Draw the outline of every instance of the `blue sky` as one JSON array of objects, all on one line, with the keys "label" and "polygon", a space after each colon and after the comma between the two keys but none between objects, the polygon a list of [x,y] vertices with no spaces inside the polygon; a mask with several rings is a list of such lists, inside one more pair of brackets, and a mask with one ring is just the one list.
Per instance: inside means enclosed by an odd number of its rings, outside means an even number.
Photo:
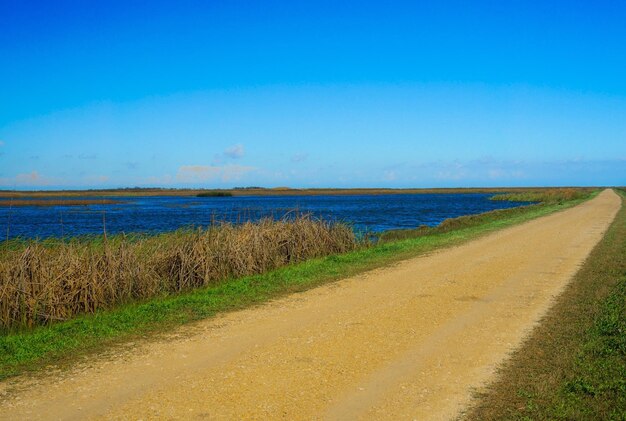
[{"label": "blue sky", "polygon": [[0,1],[0,189],[91,188],[137,186],[190,187],[224,187],[252,185],[306,187],[425,187],[560,185],[625,185],[626,177],[626,7],[623,2],[529,2],[370,2],[106,1]]}]

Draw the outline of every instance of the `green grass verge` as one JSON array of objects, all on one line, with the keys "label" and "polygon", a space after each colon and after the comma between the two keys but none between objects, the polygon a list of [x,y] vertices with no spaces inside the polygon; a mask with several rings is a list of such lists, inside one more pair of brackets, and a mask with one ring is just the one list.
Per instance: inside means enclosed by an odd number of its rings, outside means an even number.
[{"label": "green grass verge", "polygon": [[[546,316],[524,344],[501,369],[499,379],[478,400],[477,404],[465,418],[472,420],[585,420],[589,419],[626,420],[626,207],[624,205],[603,239],[594,249],[583,266]],[[620,192],[624,203],[626,192]]]},{"label": "green grass verge", "polygon": [[0,379],[9,377],[47,365],[74,361],[79,356],[98,351],[111,344],[122,342],[151,333],[165,332],[178,325],[209,317],[221,312],[229,311],[260,303],[288,293],[305,290],[321,284],[346,277],[444,247],[467,241],[490,232],[558,211],[579,204],[581,200],[566,203],[526,207],[523,211],[508,213],[494,213],[483,215],[478,223],[474,222],[468,226],[445,232],[434,232],[430,235],[381,244],[349,253],[311,260],[259,275],[229,280],[220,285],[177,295],[156,298],[145,302],[131,304],[114,309],[80,317],[52,325],[0,336]]}]

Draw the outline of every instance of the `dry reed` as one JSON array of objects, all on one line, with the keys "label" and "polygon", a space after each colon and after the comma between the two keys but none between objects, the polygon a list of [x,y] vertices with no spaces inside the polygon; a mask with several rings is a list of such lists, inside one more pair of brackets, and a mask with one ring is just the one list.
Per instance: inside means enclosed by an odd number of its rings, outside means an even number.
[{"label": "dry reed", "polygon": [[82,199],[78,200],[68,199],[57,200],[49,199],[44,199],[38,200],[34,199],[16,200],[8,200],[4,199],[0,201],[0,206],[8,207],[29,206],[36,206],[40,207],[51,206],[85,206],[92,205],[115,204],[124,203],[118,200],[104,199]]},{"label": "dry reed", "polygon": [[580,199],[587,197],[591,191],[590,189],[573,188],[552,188],[548,189],[544,189],[524,192],[515,192],[503,194],[498,194],[492,197],[491,200],[500,201],[518,201],[539,202],[550,203],[561,202]]},{"label": "dry reed", "polygon": [[58,242],[52,245],[39,241],[31,241],[19,246],[7,246],[0,250],[0,329],[5,330],[48,324],[56,320],[65,320],[79,314],[90,313],[125,303],[216,284],[230,278],[257,274],[292,263],[355,249],[359,244],[350,226],[320,221],[304,216],[294,218],[277,221],[267,219],[254,223],[248,222],[240,225],[222,224],[205,229],[189,230],[143,238],[120,236],[104,240]]}]

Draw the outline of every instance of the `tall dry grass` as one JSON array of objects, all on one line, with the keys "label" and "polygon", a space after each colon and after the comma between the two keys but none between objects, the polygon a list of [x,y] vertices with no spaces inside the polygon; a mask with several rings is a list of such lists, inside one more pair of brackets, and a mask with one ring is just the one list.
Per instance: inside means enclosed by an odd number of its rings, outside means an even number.
[{"label": "tall dry grass", "polygon": [[35,206],[39,207],[54,206],[85,206],[92,205],[115,204],[124,203],[118,200],[104,199],[82,199],[78,200],[72,199],[58,199],[60,200],[52,199],[27,199],[23,200],[19,199],[0,199],[0,206],[7,207]]},{"label": "tall dry grass", "polygon": [[549,189],[543,189],[534,191],[518,192],[493,195],[490,200],[499,201],[520,201],[537,202],[550,203],[561,202],[585,198],[591,193],[592,189],[574,188],[553,188]]},{"label": "tall dry grass", "polygon": [[90,313],[124,303],[216,284],[228,278],[257,274],[295,262],[356,249],[360,245],[351,228],[347,225],[315,220],[305,215],[288,220],[275,221],[267,219],[254,223],[249,222],[240,225],[222,224],[205,229],[184,231],[141,238],[118,236],[105,240],[58,242],[52,245],[39,241],[30,241],[18,246],[12,245],[0,250],[0,329],[4,330],[48,324],[56,320],[65,320],[79,314]]}]

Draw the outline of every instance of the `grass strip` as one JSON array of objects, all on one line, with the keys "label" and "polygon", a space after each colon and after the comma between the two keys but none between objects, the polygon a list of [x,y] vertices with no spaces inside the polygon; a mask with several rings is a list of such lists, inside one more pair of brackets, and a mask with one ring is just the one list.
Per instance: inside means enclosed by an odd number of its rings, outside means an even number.
[{"label": "grass strip", "polygon": [[576,205],[583,200],[578,200],[565,203],[533,206],[513,213],[488,213],[481,218],[479,223],[450,231],[398,241],[385,243],[351,252],[307,261],[275,270],[264,274],[229,280],[217,286],[203,288],[186,293],[155,298],[147,301],[131,304],[62,322],[25,331],[0,336],[0,379],[9,377],[47,365],[75,361],[77,357],[95,352],[113,343],[123,342],[151,333],[165,332],[178,325],[209,317],[221,312],[230,311],[263,302],[291,292],[302,291],[324,283],[343,278],[444,247],[459,244],[496,230],[517,224]]},{"label": "grass strip", "polygon": [[[585,419],[626,420],[626,207],[623,206],[603,239],[594,249],[583,266],[549,312],[523,345],[500,369],[498,380],[478,397],[477,405],[465,416],[470,420],[580,420]],[[620,192],[624,204],[626,192]]]}]

